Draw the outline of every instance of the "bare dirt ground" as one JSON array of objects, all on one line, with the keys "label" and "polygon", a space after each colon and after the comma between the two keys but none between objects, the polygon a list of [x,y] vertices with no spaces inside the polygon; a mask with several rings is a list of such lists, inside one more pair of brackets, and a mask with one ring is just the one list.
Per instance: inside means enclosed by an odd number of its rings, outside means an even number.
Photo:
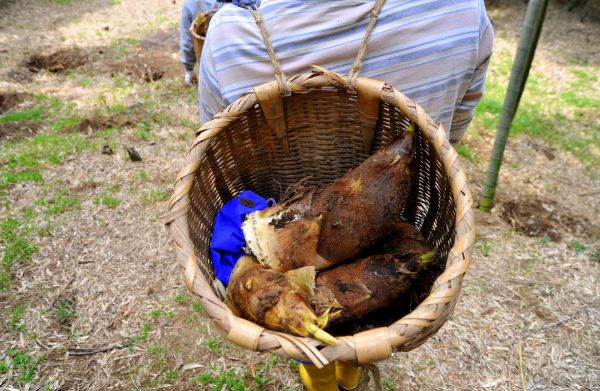
[{"label": "bare dirt ground", "polygon": [[[178,56],[178,20],[181,1],[148,0],[142,3],[128,0],[55,1],[11,0],[0,3],[0,114],[34,107],[40,94],[61,99],[78,118],[61,129],[64,133],[81,134],[99,143],[44,169],[42,182],[23,182],[10,187],[0,217],[16,217],[31,209],[35,215],[64,192],[80,201],[77,207],[39,220],[39,225],[50,224],[53,229],[47,234],[29,236],[38,249],[30,261],[13,268],[11,286],[0,294],[0,364],[0,388],[82,390],[173,388],[210,390],[209,382],[199,386],[198,379],[224,375],[245,378],[246,389],[301,390],[296,365],[282,358],[242,350],[224,340],[186,292],[162,218],[167,209],[166,201],[198,121],[195,91],[184,88]],[[521,136],[508,144],[497,196],[497,205],[490,215],[477,212],[478,243],[455,314],[437,334],[411,353],[397,353],[379,366],[386,390],[600,390],[600,222],[600,179],[598,167],[584,167],[577,158],[538,139]],[[552,1],[534,65],[557,83],[567,82],[571,76],[563,70],[571,57],[586,64],[600,64],[600,22],[593,12],[583,24],[576,13],[565,12],[566,2]],[[493,1],[488,10],[496,28],[496,49],[515,50],[526,4]],[[478,129],[480,137],[467,136],[465,143],[483,158],[481,163],[463,162],[475,197],[480,193],[493,139],[493,129]],[[30,120],[0,125],[0,144],[51,132],[53,124]],[[125,148],[135,148],[143,160],[132,162]],[[18,368],[14,359],[20,351],[30,359]],[[32,368],[30,379],[23,381],[26,368]],[[107,195],[120,202],[109,206]],[[114,127],[120,132],[104,133]]]}]

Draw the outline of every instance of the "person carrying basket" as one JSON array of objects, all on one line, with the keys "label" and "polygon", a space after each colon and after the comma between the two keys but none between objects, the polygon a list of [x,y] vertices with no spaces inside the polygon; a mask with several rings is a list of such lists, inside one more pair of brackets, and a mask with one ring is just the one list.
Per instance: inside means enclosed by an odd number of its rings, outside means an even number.
[{"label": "person carrying basket", "polygon": [[197,79],[194,73],[194,68],[200,55],[201,48],[201,44],[194,42],[198,39],[194,37],[194,33],[191,29],[195,22],[199,17],[203,22],[204,20],[207,28],[210,14],[215,12],[218,4],[216,0],[184,0],[181,11],[180,30],[180,54],[181,62],[184,68],[184,82],[189,86],[196,84]]},{"label": "person carrying basket", "polygon": [[[205,42],[200,63],[199,99],[201,123],[205,123],[247,91],[258,85],[273,80],[273,68],[268,49],[275,52],[283,73],[290,75],[309,72],[314,64],[339,73],[348,74],[361,47],[366,28],[376,1],[350,0],[327,1],[317,0],[263,0],[258,7],[253,0],[235,0],[230,4],[224,4],[213,17]],[[368,50],[362,58],[361,75],[386,82],[418,103],[436,121],[441,123],[451,144],[457,145],[464,136],[483,93],[486,74],[492,52],[493,40],[493,29],[482,0],[425,1],[387,0],[380,9],[377,20],[368,40]],[[320,369],[311,364],[301,363],[299,372],[302,383],[311,391],[349,390],[358,387],[359,369],[351,363],[334,361]],[[259,27],[248,7],[259,10],[273,47],[267,48]]]}]

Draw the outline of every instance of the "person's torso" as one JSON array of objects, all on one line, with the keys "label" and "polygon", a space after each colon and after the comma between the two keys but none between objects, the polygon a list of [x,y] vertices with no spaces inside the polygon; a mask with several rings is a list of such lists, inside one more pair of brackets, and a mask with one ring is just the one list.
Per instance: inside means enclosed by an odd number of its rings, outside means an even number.
[{"label": "person's torso", "polygon": [[[363,59],[360,75],[385,81],[422,105],[433,118],[441,122],[448,129],[456,105],[469,85],[477,60],[480,37],[481,11],[478,0],[450,0],[434,1],[388,0],[382,9],[368,43],[366,55]],[[375,1],[342,0],[334,1],[263,0],[260,9],[276,54],[286,75],[309,72],[313,64],[344,74],[349,72],[359,50]],[[207,39],[222,96],[229,104],[254,86],[274,79],[273,68],[254,18],[248,11],[228,4],[219,11],[211,24]]]}]

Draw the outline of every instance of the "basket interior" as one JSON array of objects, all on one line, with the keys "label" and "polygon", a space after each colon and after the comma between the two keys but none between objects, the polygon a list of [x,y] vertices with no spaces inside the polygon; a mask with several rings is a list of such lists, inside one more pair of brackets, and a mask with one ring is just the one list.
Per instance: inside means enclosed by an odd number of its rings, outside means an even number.
[{"label": "basket interior", "polygon": [[[202,273],[212,285],[214,274],[209,249],[214,219],[223,204],[245,190],[251,190],[263,197],[279,200],[289,187],[305,179],[309,185],[324,185],[332,182],[363,161],[371,154],[378,150],[407,128],[409,120],[396,106],[382,102],[371,151],[366,151],[361,137],[359,112],[356,94],[347,90],[328,88],[283,97],[289,147],[286,153],[267,123],[258,104],[212,139],[195,175],[190,193],[188,217],[189,232]],[[373,314],[370,321],[362,323],[362,328],[384,324],[398,319],[420,303],[428,294],[435,279],[444,269],[448,253],[454,244],[455,230],[455,209],[450,183],[439,157],[418,127],[416,154],[411,164],[412,176],[411,193],[401,216],[414,224],[437,251],[437,259],[413,287],[409,300],[399,304],[397,308]],[[353,329],[339,332],[357,332],[356,324]],[[221,296],[214,287],[215,295]]]}]

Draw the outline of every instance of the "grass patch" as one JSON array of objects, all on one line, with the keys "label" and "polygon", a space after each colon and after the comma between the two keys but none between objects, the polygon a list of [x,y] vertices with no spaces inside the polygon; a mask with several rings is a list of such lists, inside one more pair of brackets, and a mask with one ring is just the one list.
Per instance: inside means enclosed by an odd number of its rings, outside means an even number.
[{"label": "grass patch", "polygon": [[152,129],[152,125],[150,121],[145,121],[137,125],[137,129],[135,133],[137,136],[144,140],[150,140],[153,136],[151,132]]},{"label": "grass patch", "polygon": [[143,172],[136,173],[135,175],[137,179],[141,182],[146,182],[149,180],[149,176],[146,172],[142,171]]},{"label": "grass patch", "polygon": [[56,302],[54,307],[55,309],[56,316],[58,320],[61,325],[68,325],[72,322],[76,315],[76,311],[75,304],[70,300],[61,296]]},{"label": "grass patch", "polygon": [[151,312],[151,316],[153,319],[157,319],[161,316],[162,312],[162,310],[160,309],[153,309]]},{"label": "grass patch", "polygon": [[471,162],[476,164],[480,162],[481,161],[480,159],[475,153],[468,145],[460,144],[455,147],[456,152],[467,160]]},{"label": "grass patch", "polygon": [[54,109],[58,109],[62,107],[63,105],[62,101],[58,98],[43,94],[37,94],[35,95],[34,96],[34,100],[39,103],[44,105],[49,106]]},{"label": "grass patch", "polygon": [[191,305],[191,308],[193,312],[199,315],[203,315],[205,313],[201,304],[197,302],[193,302]]},{"label": "grass patch", "polygon": [[133,346],[141,342],[147,342],[149,337],[149,334],[152,329],[152,323],[150,322],[146,322],[138,332],[135,336],[132,337],[130,347],[129,345],[129,350],[133,352]]},{"label": "grass patch", "polygon": [[50,201],[51,205],[48,209],[48,213],[55,215],[61,214],[70,209],[76,208],[80,206],[80,200],[76,198],[67,196],[66,194],[66,190],[62,190]]},{"label": "grass patch", "polygon": [[10,327],[12,330],[19,331],[23,331],[25,328],[26,324],[22,319],[23,316],[25,312],[25,307],[22,305],[17,305],[12,311],[10,322]]},{"label": "grass patch", "polygon": [[396,385],[394,381],[392,379],[386,378],[384,380],[383,378],[382,384],[386,391],[393,391],[396,389]]},{"label": "grass patch", "polygon": [[[523,134],[543,139],[564,151],[572,153],[579,158],[581,162],[589,166],[600,165],[600,154],[597,147],[600,143],[600,127],[595,116],[600,109],[600,100],[598,94],[592,83],[598,80],[595,74],[596,67],[588,69],[572,66],[569,70],[576,79],[570,83],[558,86],[542,74],[535,72],[530,73],[516,114],[511,127],[511,138]],[[512,65],[512,54],[505,50],[494,55],[487,78],[484,97],[478,106],[474,122],[475,126],[496,131],[498,126]]]},{"label": "grass patch", "polygon": [[593,106],[594,102],[590,98],[581,95],[576,92],[572,91],[568,91],[561,95],[561,99],[567,104],[580,108],[584,108]]},{"label": "grass patch", "polygon": [[107,191],[109,194],[113,194],[120,190],[121,186],[120,184],[112,184],[107,189]]},{"label": "grass patch", "polygon": [[0,292],[5,291],[10,286],[11,282],[11,276],[10,271],[5,268],[6,267],[1,267],[0,270]]},{"label": "grass patch", "polygon": [[255,386],[257,386],[259,390],[260,389],[261,389],[272,380],[270,376],[266,375],[266,376],[261,373],[257,373],[253,378]]},{"label": "grass patch", "polygon": [[40,171],[35,169],[26,170],[17,172],[4,172],[0,180],[0,188],[2,184],[6,185],[10,185],[18,183],[27,182],[39,182],[43,180],[43,177]]},{"label": "grass patch", "polygon": [[492,248],[492,244],[489,242],[487,242],[483,241],[485,242],[480,242],[477,246],[479,250],[484,257],[487,257],[489,254]]},{"label": "grass patch", "polygon": [[179,304],[186,305],[188,302],[188,297],[184,294],[177,294],[173,296],[173,300],[177,303]]},{"label": "grass patch", "polygon": [[17,373],[16,379],[18,384],[22,385],[30,383],[34,380],[39,364],[43,361],[43,356],[39,355],[34,355],[29,352],[23,352],[16,350],[11,350],[9,354],[11,358],[13,370]]},{"label": "grass patch", "polygon": [[173,369],[172,369],[164,372],[163,375],[164,380],[168,382],[171,382],[177,379],[178,375],[178,374],[177,370]]},{"label": "grass patch", "polygon": [[264,361],[262,361],[256,365],[257,372],[253,374],[249,373],[253,376],[254,384],[258,389],[263,389],[266,384],[267,384],[274,379],[270,375],[270,374],[277,363],[279,357],[272,355]]},{"label": "grass patch", "polygon": [[212,337],[205,340],[201,343],[209,350],[210,353],[218,354],[222,352],[223,346],[222,341],[220,337],[216,336],[217,337]]},{"label": "grass patch", "polygon": [[232,391],[244,391],[248,388],[246,388],[244,375],[237,373],[233,368],[219,373],[207,372],[203,373],[196,377],[196,381],[199,390],[218,391],[225,389]]},{"label": "grass patch", "polygon": [[80,80],[78,84],[80,86],[85,88],[91,86],[93,82],[92,79],[88,78],[84,78]]},{"label": "grass patch", "polygon": [[116,143],[113,141],[108,140],[110,136],[114,135],[120,132],[122,128],[118,127],[108,127],[110,128],[103,129],[96,131],[96,136],[101,139],[105,140],[104,144],[105,144],[109,145],[114,151],[116,148]]},{"label": "grass patch", "polygon": [[38,247],[28,240],[27,235],[32,229],[22,221],[14,218],[0,219],[0,242],[3,248],[2,259],[2,263],[0,269],[0,291],[6,290],[10,284],[11,278],[11,268],[13,264],[29,261],[32,255],[38,251]]},{"label": "grass patch", "polygon": [[[118,54],[122,57],[119,58],[122,58],[126,57],[129,53],[129,49],[125,47],[118,47],[117,50]],[[116,57],[118,58],[120,57]]]},{"label": "grass patch", "polygon": [[10,113],[0,116],[0,123],[17,122],[22,122],[29,121],[36,122],[40,120],[42,115],[47,110],[43,107],[37,107],[29,109],[23,111],[19,111]]},{"label": "grass patch", "polygon": [[93,143],[89,139],[77,134],[69,135],[47,134],[42,134],[29,139],[19,141],[0,145],[0,157],[7,162],[0,169],[0,189],[4,188],[9,185],[24,182],[36,182],[42,180],[42,175],[39,171],[47,166],[61,164],[67,156],[80,154],[84,150],[92,147]]},{"label": "grass patch", "polygon": [[152,360],[158,363],[158,372],[162,372],[162,377],[157,381],[150,384],[151,388],[157,387],[162,385],[166,382],[175,380],[178,376],[178,372],[173,369],[164,371],[167,366],[167,356],[168,348],[165,346],[156,344],[148,346],[146,350],[148,354],[153,355]]},{"label": "grass patch", "polygon": [[152,204],[166,201],[168,200],[170,196],[170,192],[162,190],[153,190],[142,193],[141,202],[144,204]]},{"label": "grass patch", "polygon": [[51,129],[56,132],[58,132],[62,131],[66,129],[71,129],[78,125],[81,122],[82,118],[76,115],[75,116],[71,116],[63,119],[58,120],[52,124]]},{"label": "grass patch", "polygon": [[94,204],[97,205],[104,205],[110,208],[115,208],[119,205],[121,201],[120,200],[109,195],[101,195],[103,196],[99,196],[94,199]]},{"label": "grass patch", "polygon": [[138,137],[144,140],[150,140],[152,137],[152,133],[144,129],[137,129],[135,133]]},{"label": "grass patch", "polygon": [[288,362],[288,366],[291,371],[295,373],[298,372],[300,364],[298,361],[290,359]]},{"label": "grass patch", "polygon": [[112,113],[119,114],[126,112],[128,108],[124,104],[118,103],[117,104],[109,106],[108,109],[108,111]]},{"label": "grass patch", "polygon": [[135,38],[127,38],[126,41],[128,45],[135,46],[139,46],[141,42],[139,39]]},{"label": "grass patch", "polygon": [[119,205],[121,201],[112,195],[120,190],[121,186],[120,184],[113,184],[108,187],[105,194],[99,196],[94,199],[94,205],[104,205],[110,208],[115,208]]},{"label": "grass patch", "polygon": [[37,248],[33,245],[25,238],[25,234],[22,222],[13,218],[9,218],[4,220],[0,221],[0,228],[2,243],[4,248],[2,260],[4,264],[11,264],[15,262],[23,262],[29,260],[31,256],[37,251]]},{"label": "grass patch", "polygon": [[[125,94],[132,89],[133,85],[126,76],[120,74],[116,74],[111,76],[113,83],[114,88],[121,90],[121,94]],[[114,110],[120,110],[120,106],[124,106],[125,105],[116,104]],[[126,55],[127,49],[123,49],[126,51],[121,55]],[[116,111],[120,114],[121,112]]]},{"label": "grass patch", "polygon": [[569,247],[577,254],[581,254],[591,248],[585,244],[582,243],[577,240],[573,240],[569,245]]},{"label": "grass patch", "polygon": [[150,346],[146,349],[147,353],[152,354],[163,354],[167,353],[168,349],[164,346],[160,345],[154,345]]},{"label": "grass patch", "polygon": [[572,85],[573,87],[578,88],[588,88],[593,83],[598,81],[598,77],[593,73],[586,70],[581,69],[577,68],[573,68],[569,70],[577,79]]},{"label": "grass patch", "polygon": [[573,68],[569,71],[576,79],[569,84],[568,91],[562,92],[561,97],[562,101],[568,105],[581,109],[585,112],[589,111],[596,113],[600,110],[600,95],[593,85],[599,79],[592,71],[577,68]]}]

